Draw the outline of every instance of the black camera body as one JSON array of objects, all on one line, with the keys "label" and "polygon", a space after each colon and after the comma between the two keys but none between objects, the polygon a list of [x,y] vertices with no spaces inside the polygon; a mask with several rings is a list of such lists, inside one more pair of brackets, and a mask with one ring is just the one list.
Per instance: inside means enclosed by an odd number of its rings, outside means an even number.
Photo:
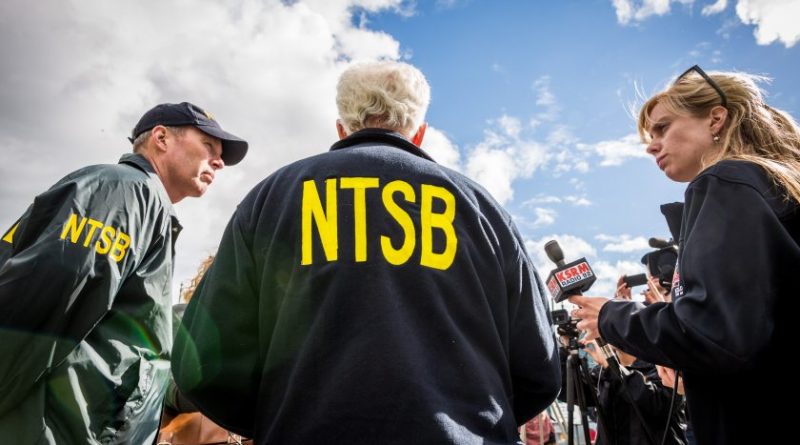
[{"label": "black camera body", "polygon": [[565,309],[559,309],[551,311],[551,316],[554,324],[560,327],[563,327],[571,323],[571,318],[568,311]]},{"label": "black camera body", "polygon": [[566,309],[551,310],[552,323],[557,326],[556,331],[559,335],[568,337],[569,343],[568,349],[573,349],[577,350],[581,347],[578,342],[578,340],[580,333],[577,328],[577,323],[578,321],[572,318]]},{"label": "black camera body", "polygon": [[678,251],[676,245],[672,244],[648,253],[642,257],[641,262],[646,265],[650,275],[657,278],[660,285],[668,291],[670,291],[672,286],[672,280],[678,257]]},{"label": "black camera body", "polygon": [[640,274],[632,275],[628,276],[628,275],[623,276],[623,281],[628,288],[631,288],[647,284],[647,278],[646,274],[642,273]]}]

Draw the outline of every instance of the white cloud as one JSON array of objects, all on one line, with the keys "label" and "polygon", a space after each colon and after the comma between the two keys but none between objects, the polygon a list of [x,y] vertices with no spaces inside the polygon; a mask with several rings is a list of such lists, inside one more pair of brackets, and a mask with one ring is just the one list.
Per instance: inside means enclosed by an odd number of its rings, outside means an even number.
[{"label": "white cloud", "polygon": [[591,206],[592,204],[593,203],[584,196],[568,196],[564,199],[575,206]]},{"label": "white cloud", "polygon": [[626,24],[630,22],[634,15],[634,8],[632,0],[612,0],[612,3],[615,9],[618,22],[622,24]]},{"label": "white cloud", "polygon": [[534,210],[536,218],[533,224],[534,227],[537,228],[548,226],[554,224],[556,219],[557,213],[554,209],[544,208],[535,208]]},{"label": "white cloud", "polygon": [[[642,21],[653,15],[664,15],[670,11],[670,0],[643,0],[639,1],[631,0],[611,0],[616,12],[618,24],[627,24],[633,21]],[[691,1],[680,1],[680,3],[691,3]]]},{"label": "white cloud", "polygon": [[630,158],[646,158],[650,156],[646,153],[645,148],[637,134],[631,134],[616,140],[602,141],[592,145],[582,144],[578,144],[578,149],[592,152],[601,158],[600,165],[606,167],[620,165]]},{"label": "white cloud", "polygon": [[491,141],[484,141],[470,152],[466,168],[466,174],[481,184],[502,204],[510,201],[513,197],[513,181],[521,177],[529,177],[537,167],[543,163],[546,155],[543,147],[533,143],[524,143],[516,144],[512,142],[503,141],[495,144]]},{"label": "white cloud", "polygon": [[460,153],[457,146],[451,142],[445,133],[429,125],[428,127],[421,147],[438,163],[447,167],[458,171],[461,167],[460,162]]},{"label": "white cloud", "polygon": [[[688,58],[677,65],[691,65],[692,61],[700,61],[709,60],[714,64],[719,64],[722,60],[722,53],[720,50],[713,47],[711,42],[706,41],[702,41],[694,45],[696,46],[687,53]],[[723,27],[717,30],[717,35],[722,35],[724,39],[729,37],[725,36],[724,37],[722,29],[726,26],[724,24]]]},{"label": "white cloud", "polygon": [[590,264],[595,273],[597,280],[590,290],[586,293],[595,296],[613,297],[617,287],[616,283],[621,275],[634,275],[644,272],[644,267],[641,263],[629,261],[618,261],[613,263],[606,261],[598,261]]},{"label": "white cloud", "polygon": [[727,5],[727,0],[718,0],[714,3],[709,5],[704,6],[701,11],[702,15],[707,16],[717,14],[721,12],[726,9]]},{"label": "white cloud", "polygon": [[655,15],[664,15],[670,11],[670,0],[644,0],[641,6],[635,13],[635,18],[637,21],[641,21],[650,16]]},{"label": "white cloud", "polygon": [[561,198],[556,196],[549,196],[540,194],[535,197],[526,201],[521,205],[524,207],[528,207],[540,204],[558,204],[566,202],[574,206],[590,206],[592,203],[584,196],[578,196],[572,195]]},{"label": "white cloud", "polygon": [[536,94],[536,105],[542,107],[544,110],[536,114],[530,121],[529,125],[534,128],[545,122],[550,122],[554,121],[558,118],[560,111],[560,107],[553,92],[550,87],[550,76],[545,75],[535,80],[532,87]]},{"label": "white cloud", "polygon": [[[176,207],[185,228],[177,243],[175,283],[191,277],[204,255],[215,250],[227,221],[237,203],[251,187],[281,165],[326,150],[335,139],[335,86],[339,73],[355,58],[400,58],[398,42],[389,35],[366,28],[366,20],[353,26],[352,13],[360,11],[391,11],[407,15],[409,8],[402,0],[308,0],[291,2],[252,0],[232,2],[173,0],[158,3],[158,13],[140,2],[113,2],[90,0],[78,2],[6,0],[0,3],[0,59],[7,61],[0,72],[0,142],[5,158],[0,167],[0,227],[7,228],[37,195],[73,169],[96,163],[112,163],[131,148],[125,138],[142,113],[157,103],[189,100],[211,111],[228,130],[249,140],[251,149],[242,164],[222,170],[205,198],[185,200]],[[434,130],[429,136],[446,163],[458,158],[451,144]],[[41,118],[43,109],[49,118]]]},{"label": "white cloud", "polygon": [[650,249],[647,239],[641,236],[637,237],[632,237],[626,234],[615,236],[601,234],[594,237],[598,240],[606,243],[603,247],[602,251],[626,253]]},{"label": "white cloud", "polygon": [[[484,139],[466,153],[463,170],[467,175],[483,185],[502,205],[511,200],[514,194],[513,183],[520,178],[527,178],[546,167],[549,173],[557,177],[567,172],[587,173],[600,157],[600,166],[619,165],[628,157],[644,157],[643,149],[638,148],[642,153],[634,153],[630,148],[629,137],[614,141],[607,141],[592,145],[581,143],[568,127],[557,122],[558,112],[557,99],[549,89],[549,76],[542,76],[532,84],[537,93],[537,104],[545,110],[537,114],[524,127],[520,118],[504,114],[497,118],[489,121],[490,127],[484,131]],[[544,120],[556,121],[543,141],[529,136]],[[572,196],[567,202],[580,207],[592,204],[585,196]],[[536,204],[540,202],[534,201],[527,204]]]},{"label": "white cloud", "polygon": [[759,45],[767,45],[780,40],[787,48],[795,45],[800,39],[800,23],[798,19],[800,15],[800,0],[738,0],[736,8],[737,15],[743,23],[755,25],[754,35]]},{"label": "white cloud", "polygon": [[520,137],[521,126],[518,119],[504,115],[499,118],[490,122],[494,127],[484,131],[484,139],[468,153],[464,170],[467,176],[475,180],[486,188],[500,204],[505,204],[513,198],[513,183],[516,179],[529,177],[547,162],[547,151],[545,146],[537,141],[525,139]]},{"label": "white cloud", "polygon": [[558,197],[554,196],[548,196],[540,194],[535,197],[526,201],[521,205],[526,206],[540,204],[562,203],[562,199]]},{"label": "white cloud", "polygon": [[497,120],[497,124],[506,135],[512,138],[518,138],[521,130],[521,124],[519,119],[514,117],[509,116],[504,114],[499,118]]},{"label": "white cloud", "polygon": [[587,189],[586,188],[586,186],[584,182],[577,178],[571,178],[569,181],[570,185],[572,185],[575,189],[579,191]]},{"label": "white cloud", "polygon": [[[800,0],[738,0],[736,6],[736,13],[742,23],[749,25],[755,25],[754,35],[758,44],[768,45],[778,41],[788,48],[795,45],[800,39],[800,23],[797,19],[800,15]],[[641,22],[653,16],[661,16],[670,12],[670,6],[672,2],[691,6],[695,0],[612,0],[612,4],[615,9],[618,23],[625,25],[632,23]],[[700,12],[705,16],[715,15],[727,9],[727,0],[718,0],[711,4],[706,4]],[[720,31],[724,37],[731,27],[731,23],[725,23]]]}]

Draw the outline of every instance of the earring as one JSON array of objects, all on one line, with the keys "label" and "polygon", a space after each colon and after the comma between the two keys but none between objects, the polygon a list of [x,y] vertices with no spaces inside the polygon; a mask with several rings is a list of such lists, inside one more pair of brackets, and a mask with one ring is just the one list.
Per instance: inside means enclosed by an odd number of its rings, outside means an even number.
[{"label": "earring", "polygon": [[719,135],[714,135],[712,139],[713,139],[713,142],[718,143],[719,143],[720,139]]}]

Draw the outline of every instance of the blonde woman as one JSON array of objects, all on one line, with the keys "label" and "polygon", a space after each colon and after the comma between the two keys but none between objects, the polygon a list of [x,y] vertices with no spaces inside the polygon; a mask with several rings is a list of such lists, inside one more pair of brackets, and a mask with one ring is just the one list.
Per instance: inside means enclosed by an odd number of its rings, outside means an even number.
[{"label": "blonde woman", "polygon": [[[789,426],[789,411],[778,410],[779,402],[790,397],[787,390],[790,376],[781,358],[790,351],[790,317],[797,315],[797,275],[800,260],[800,132],[793,117],[766,104],[757,83],[765,79],[741,73],[705,73],[696,65],[683,74],[669,88],[649,99],[641,110],[638,124],[640,135],[662,171],[673,181],[688,182],[679,243],[680,252],[673,288],[673,303],[655,303],[645,308],[636,303],[578,296],[569,300],[582,307],[573,314],[582,319],[577,328],[587,331],[587,341],[601,335],[609,342],[650,362],[679,370],[685,378],[685,389],[694,430],[698,444],[783,443],[782,431]],[[753,410],[763,411],[763,422],[753,423]]]}]

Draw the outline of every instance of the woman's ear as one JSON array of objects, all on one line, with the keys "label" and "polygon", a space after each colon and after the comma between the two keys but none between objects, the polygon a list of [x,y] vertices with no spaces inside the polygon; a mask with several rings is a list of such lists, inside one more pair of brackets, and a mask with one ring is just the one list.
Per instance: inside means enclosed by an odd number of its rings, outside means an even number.
[{"label": "woman's ear", "polygon": [[724,107],[720,106],[714,106],[710,111],[710,128],[712,135],[718,135],[722,130],[724,128],[727,121],[728,110]]}]

